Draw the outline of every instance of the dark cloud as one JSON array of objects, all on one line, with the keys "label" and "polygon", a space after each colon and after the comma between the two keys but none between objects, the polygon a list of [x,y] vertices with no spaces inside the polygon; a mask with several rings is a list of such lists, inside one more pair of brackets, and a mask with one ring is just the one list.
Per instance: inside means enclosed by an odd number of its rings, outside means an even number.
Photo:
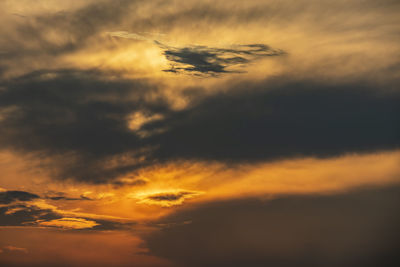
[{"label": "dark cloud", "polygon": [[285,53],[282,51],[273,49],[266,45],[262,44],[238,45],[231,49],[207,47],[208,46],[194,46],[179,48],[177,48],[161,45],[160,46],[165,48],[164,53],[165,57],[170,61],[171,68],[163,71],[172,72],[177,72],[198,73],[212,75],[223,73],[241,72],[241,70],[230,68],[236,66],[242,66],[256,60],[264,57],[279,56]]},{"label": "dark cloud", "polygon": [[43,226],[60,228],[62,226],[55,224],[51,224],[47,225],[46,223],[51,223],[58,220],[67,221],[71,219],[73,223],[75,219],[97,223],[93,226],[88,225],[88,228],[69,228],[67,223],[65,229],[84,231],[92,231],[113,230],[130,229],[135,224],[132,222],[122,222],[105,219],[97,219],[82,217],[68,217],[66,219],[65,215],[51,209],[46,209],[35,205],[15,204],[11,205],[0,207],[0,226]]},{"label": "dark cloud", "polygon": [[56,194],[50,195],[46,195],[45,197],[41,197],[35,194],[29,192],[21,191],[0,191],[0,204],[9,204],[13,202],[20,201],[29,201],[42,198],[42,199],[59,200],[93,200],[83,195],[78,198],[71,197],[65,196],[65,194],[61,192],[57,192]]},{"label": "dark cloud", "polygon": [[148,138],[148,142],[159,144],[159,149],[154,152],[153,156],[159,159],[175,159],[218,160],[227,162],[268,160],[291,157],[306,156],[328,157],[350,152],[368,152],[387,149],[397,149],[400,144],[400,95],[397,90],[390,91],[384,86],[375,86],[363,83],[328,84],[309,81],[283,82],[286,77],[280,77],[275,81],[271,80],[258,83],[247,82],[231,87],[229,91],[204,98],[187,109],[171,114],[163,120],[144,125],[144,130],[150,130],[154,127],[161,128],[166,127],[170,129],[165,133]]},{"label": "dark cloud", "polygon": [[[75,217],[71,214],[72,218],[65,218],[65,215],[60,213],[59,211],[48,208],[43,208],[34,204],[20,203],[12,203],[17,201],[21,201],[25,202],[37,199],[46,199],[58,201],[59,200],[73,200],[77,201],[88,200],[93,200],[82,195],[80,198],[73,198],[65,196],[65,194],[61,192],[57,192],[57,195],[53,196],[46,196],[42,198],[38,195],[23,191],[4,191],[0,193],[0,204],[3,204],[0,208],[0,226],[41,226],[41,224],[61,219],[66,220],[82,219],[91,221],[97,224],[91,228],[75,229],[72,230],[113,230],[130,229],[135,224],[132,222],[122,222],[106,219],[95,219],[84,217]],[[48,225],[51,227],[61,227],[56,225]]]},{"label": "dark cloud", "polygon": [[36,199],[40,198],[39,197],[38,195],[23,191],[0,191],[0,204],[9,204],[16,201],[28,201]]},{"label": "dark cloud", "polygon": [[[186,109],[178,111],[172,110],[160,94],[159,87],[142,80],[110,79],[106,74],[92,71],[60,70],[35,72],[16,79],[2,82],[0,94],[0,108],[6,110],[0,123],[0,147],[26,153],[36,153],[54,159],[52,168],[59,171],[54,175],[60,178],[71,178],[92,182],[105,182],[147,165],[175,160],[217,160],[228,163],[251,162],[303,156],[330,157],[352,152],[369,152],[399,148],[400,142],[400,109],[399,105],[400,95],[391,84],[372,85],[364,82],[340,83],[317,82],[304,80],[293,81],[285,76],[259,82],[244,82],[228,86],[224,92],[207,96],[196,90],[196,98],[191,97],[193,91],[188,89],[185,94],[193,101]],[[134,112],[162,115],[162,119],[151,121],[141,126],[140,131],[157,133],[144,138],[128,127],[128,116]],[[112,167],[106,165],[110,159],[115,163]]]},{"label": "dark cloud", "polygon": [[164,193],[152,195],[148,196],[147,199],[155,201],[177,201],[181,199],[186,197],[186,196],[195,194],[194,192],[190,192],[182,191],[184,192],[172,193]]},{"label": "dark cloud", "polygon": [[65,196],[47,196],[46,199],[55,200],[55,201],[60,200],[93,200],[85,196],[81,196],[78,198],[69,197]]},{"label": "dark cloud", "polygon": [[194,197],[198,196],[202,194],[202,192],[198,191],[174,191],[170,192],[165,192],[153,194],[152,194],[141,197],[139,202],[137,203],[143,203],[151,205],[158,205],[164,207],[170,207],[183,204],[185,201]]},{"label": "dark cloud", "polygon": [[83,195],[82,195],[78,197],[71,197],[66,194],[67,193],[62,192],[54,191],[51,190],[46,192],[44,197],[42,198],[44,199],[55,200],[53,201],[62,200],[73,200],[71,201],[78,200],[94,200],[90,198]]},{"label": "dark cloud", "polygon": [[37,220],[44,221],[50,221],[56,219],[60,219],[63,217],[56,212],[50,209],[45,209],[32,205],[17,204],[19,205],[11,205],[4,207],[0,207],[0,226],[29,226],[36,225]]},{"label": "dark cloud", "polygon": [[133,112],[137,111],[161,113],[167,109],[166,103],[159,98],[153,96],[149,102],[148,97],[155,94],[156,88],[143,81],[123,80],[108,80],[104,78],[107,74],[67,70],[49,71],[36,72],[2,84],[7,89],[0,92],[0,108],[15,108],[1,122],[1,128],[0,147],[11,147],[18,151],[41,153],[52,155],[56,158],[62,156],[61,161],[57,164],[62,165],[63,172],[59,175],[64,178],[71,177],[79,179],[92,180],[112,177],[136,167],[136,164],[123,162],[124,165],[108,170],[105,161],[112,157],[131,152],[138,156],[142,156],[141,151],[146,149],[146,145],[140,143],[140,138],[127,127],[127,116]]},{"label": "dark cloud", "polygon": [[400,247],[400,217],[398,211],[400,203],[400,186],[383,188],[366,189],[326,196],[321,195],[305,196],[289,196],[267,201],[252,199],[244,199],[210,203],[183,209],[157,222],[168,226],[145,237],[151,254],[169,259],[183,266],[381,266],[398,266],[400,258],[397,252]]},{"label": "dark cloud", "polygon": [[148,34],[143,35],[135,33],[131,33],[122,31],[121,31],[107,33],[112,37],[117,38],[122,38],[145,41],[152,41],[162,49],[165,57],[170,63],[170,68],[162,71],[177,73],[190,73],[196,75],[205,75],[216,76],[222,73],[236,73],[245,72],[239,68],[257,60],[266,57],[280,56],[285,54],[285,52],[281,50],[271,48],[264,44],[232,45],[231,48],[218,48],[206,46],[199,46],[173,47],[152,39],[152,36],[147,37]]}]

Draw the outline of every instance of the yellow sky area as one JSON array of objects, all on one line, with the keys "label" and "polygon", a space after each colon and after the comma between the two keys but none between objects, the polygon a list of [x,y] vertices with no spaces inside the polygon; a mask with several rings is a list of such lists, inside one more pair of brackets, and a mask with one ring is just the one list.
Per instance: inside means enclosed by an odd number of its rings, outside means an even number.
[{"label": "yellow sky area", "polygon": [[[30,204],[54,210],[66,217],[98,218],[125,221],[133,220],[137,221],[154,219],[172,212],[175,207],[195,203],[246,197],[269,197],[282,194],[328,194],[365,186],[382,186],[400,182],[400,151],[385,152],[366,154],[353,154],[340,157],[324,159],[304,158],[267,163],[227,166],[220,163],[192,162],[178,162],[143,169],[137,173],[119,178],[127,184],[107,184],[95,185],[85,184],[69,181],[58,181],[47,176],[42,172],[26,171],[28,164],[15,155],[5,153],[1,154],[3,174],[0,187],[10,190],[23,190],[43,196],[54,196],[54,192],[63,192],[65,196],[77,198],[84,196],[93,200],[53,200],[47,199],[35,200]],[[139,180],[146,182],[136,183],[130,182]]]},{"label": "yellow sky area", "polygon": [[0,228],[0,248],[12,246],[22,249],[19,251],[12,251],[5,249],[0,254],[1,263],[25,264],[27,266],[40,265],[47,263],[51,266],[59,266],[60,263],[70,266],[130,266],[134,263],[135,266],[171,266],[165,261],[152,256],[146,255],[147,249],[142,246],[143,242],[140,238],[129,233],[121,231],[103,232],[83,232],[61,231],[45,228],[20,227],[18,228]]},{"label": "yellow sky area", "polygon": [[[134,190],[142,197],[147,191],[150,196],[155,192],[170,191],[174,188],[200,191],[199,201],[211,201],[219,198],[224,199],[229,198],[259,196],[274,194],[325,193],[335,192],[363,186],[385,185],[400,182],[400,168],[399,164],[400,156],[400,151],[365,154],[356,154],[333,158],[325,159],[308,158],[279,161],[271,163],[251,164],[231,167],[220,164],[190,163],[173,164],[143,171],[140,175],[152,181],[145,187]],[[192,201],[197,201],[194,197]]]},{"label": "yellow sky area", "polygon": [[[90,43],[78,51],[61,56],[57,61],[61,65],[79,69],[97,69],[111,74],[115,73],[117,78],[124,77],[130,79],[143,79],[163,89],[157,92],[157,96],[168,100],[172,108],[181,109],[191,104],[191,99],[181,91],[191,88],[201,89],[204,94],[212,94],[230,89],[230,85],[250,80],[254,82],[282,75],[294,80],[299,79],[309,79],[315,81],[352,81],[359,79],[367,79],[373,84],[399,74],[390,71],[384,72],[380,71],[395,65],[398,59],[392,55],[400,53],[397,41],[388,37],[377,29],[368,29],[362,28],[358,31],[348,30],[332,30],[320,29],[305,19],[297,23],[286,25],[270,23],[267,28],[261,22],[250,25],[215,25],[193,29],[189,29],[184,26],[175,28],[161,36],[158,40],[167,45],[180,48],[195,45],[201,45],[220,48],[230,48],[234,45],[260,43],[269,45],[272,49],[281,49],[287,53],[283,55],[261,58],[247,64],[232,67],[227,69],[242,71],[244,73],[224,73],[214,77],[196,76],[191,73],[172,73],[162,71],[177,63],[169,62],[163,54],[163,48],[148,40],[138,40],[107,36],[104,32],[90,39]],[[354,21],[355,26],[361,22]]]},{"label": "yellow sky area", "polygon": [[230,48],[234,45],[261,43],[266,44],[275,49],[281,49],[287,52],[287,56],[268,57],[246,65],[242,68],[235,69],[245,71],[246,75],[238,74],[220,75],[219,79],[205,79],[191,75],[179,75],[161,71],[168,68],[170,63],[163,54],[163,49],[149,40],[140,40],[111,37],[104,32],[90,39],[90,44],[85,45],[82,49],[76,52],[64,55],[61,59],[64,65],[83,69],[95,68],[109,72],[114,72],[129,78],[149,78],[153,80],[161,80],[177,89],[186,86],[197,85],[208,87],[227,80],[245,78],[260,79],[284,73],[289,73],[294,77],[304,77],[311,78],[317,75],[325,78],[352,77],[380,69],[396,62],[391,55],[400,52],[395,42],[386,37],[375,38],[381,34],[372,30],[350,31],[324,31],[314,27],[306,27],[308,22],[301,21],[300,24],[283,25],[279,24],[270,24],[266,28],[263,23],[248,25],[235,25],[234,29],[225,25],[216,25],[195,29],[189,29],[185,27],[175,28],[156,39],[164,44],[179,48],[197,45],[222,48]]}]

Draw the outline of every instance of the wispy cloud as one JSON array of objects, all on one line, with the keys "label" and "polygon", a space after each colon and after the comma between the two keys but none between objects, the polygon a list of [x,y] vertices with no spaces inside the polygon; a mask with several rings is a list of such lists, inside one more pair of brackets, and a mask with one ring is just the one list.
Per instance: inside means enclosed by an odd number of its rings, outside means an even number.
[{"label": "wispy cloud", "polygon": [[109,36],[114,37],[144,41],[148,41],[152,42],[161,48],[165,57],[170,62],[170,68],[162,70],[166,72],[179,73],[192,73],[196,75],[207,75],[214,76],[223,73],[235,73],[246,72],[242,69],[234,68],[239,66],[242,67],[256,60],[267,57],[281,56],[287,53],[279,49],[274,49],[264,44],[246,44],[232,45],[225,47],[212,47],[201,45],[192,45],[180,47],[176,47],[168,45],[153,37],[161,36],[158,34],[153,34],[156,36],[147,36],[135,33],[131,33],[124,31],[117,31],[115,32],[106,32]]},{"label": "wispy cloud", "polygon": [[71,200],[80,201],[88,200],[90,199],[82,195],[80,198],[74,198],[66,197],[63,193],[59,193],[58,196],[48,197],[50,196],[40,197],[38,195],[22,191],[10,191],[4,190],[0,192],[0,196],[5,196],[0,203],[0,226],[11,226],[54,227],[62,229],[82,229],[105,230],[126,228],[133,223],[132,221],[122,218],[111,216],[80,212],[73,210],[71,211],[62,209],[47,203],[46,200],[67,201]]},{"label": "wispy cloud", "polygon": [[92,220],[89,220],[81,218],[63,218],[59,219],[56,219],[48,221],[37,221],[38,225],[41,226],[55,227],[65,229],[85,229],[92,228],[100,224]]},{"label": "wispy cloud", "polygon": [[162,206],[163,207],[170,207],[183,204],[186,200],[193,198],[202,194],[202,192],[192,191],[178,190],[174,190],[176,191],[166,191],[162,192],[145,194],[141,194],[137,196],[132,196],[139,199],[138,203],[145,204]]}]

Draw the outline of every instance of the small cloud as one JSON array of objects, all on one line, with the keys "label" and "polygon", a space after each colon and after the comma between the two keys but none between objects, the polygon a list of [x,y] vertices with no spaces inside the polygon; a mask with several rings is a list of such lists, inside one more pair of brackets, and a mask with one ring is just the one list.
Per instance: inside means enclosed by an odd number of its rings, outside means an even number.
[{"label": "small cloud", "polygon": [[88,200],[93,200],[93,199],[88,197],[85,195],[87,192],[84,193],[79,196],[80,197],[76,196],[72,197],[63,192],[54,191],[50,190],[51,191],[47,191],[44,198],[45,199],[56,201],[60,200],[63,201],[63,200],[68,201],[73,200],[71,201]]},{"label": "small cloud", "polygon": [[183,202],[187,200],[195,197],[203,193],[195,191],[194,191],[172,191],[168,192],[164,192],[144,195],[137,197],[141,200],[136,203],[142,203],[152,205],[158,205],[164,207],[169,207],[183,204]]},{"label": "small cloud", "polygon": [[164,131],[164,129],[155,129],[150,131],[148,130],[142,129],[144,128],[142,127],[151,122],[153,122],[161,120],[164,118],[163,115],[159,114],[147,114],[139,111],[129,115],[127,119],[128,127],[131,130],[135,132],[135,134],[142,138],[144,138],[150,136],[154,134],[160,133]]},{"label": "small cloud", "polygon": [[42,221],[38,222],[38,225],[42,226],[55,227],[65,229],[83,229],[92,228],[100,224],[94,221],[81,218],[60,218],[62,219],[57,219],[49,221]]},{"label": "small cloud", "polygon": [[57,201],[60,200],[65,200],[67,201],[74,200],[72,201],[77,200],[92,200],[92,199],[83,195],[79,196],[81,197],[75,197],[59,196],[46,196],[46,199]]},{"label": "small cloud", "polygon": [[5,246],[0,249],[0,253],[13,252],[17,252],[28,253],[28,250],[25,248],[12,246],[10,245],[6,246]]}]

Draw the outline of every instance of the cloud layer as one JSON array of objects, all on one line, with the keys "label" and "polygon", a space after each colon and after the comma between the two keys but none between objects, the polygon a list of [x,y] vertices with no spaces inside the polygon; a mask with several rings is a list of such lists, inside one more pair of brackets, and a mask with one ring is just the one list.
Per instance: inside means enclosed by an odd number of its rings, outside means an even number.
[{"label": "cloud layer", "polygon": [[[46,203],[40,200],[50,199],[47,197],[40,198],[38,195],[22,191],[2,191],[0,195],[1,204],[0,209],[0,226],[23,226],[38,227],[42,226],[70,230],[79,230],[83,229],[98,230],[109,230],[124,229],[126,225],[119,220],[112,220],[93,214],[82,214],[60,210],[53,206]],[[84,200],[86,199],[64,198],[62,200]],[[49,198],[52,200],[61,200],[60,198]],[[95,218],[90,218],[94,216]]]},{"label": "cloud layer", "polygon": [[[58,177],[97,182],[107,181],[150,164],[169,162],[175,160],[217,160],[228,163],[267,160],[306,156],[326,157],[355,152],[371,152],[398,148],[400,143],[399,108],[400,95],[397,90],[391,91],[391,84],[372,85],[361,81],[334,84],[304,80],[291,80],[283,82],[284,77],[249,83],[237,83],[229,87],[229,93],[218,93],[208,96],[192,89],[183,92],[195,101],[182,110],[174,110],[163,96],[154,97],[160,90],[159,86],[139,80],[112,80],[97,72],[85,72],[69,70],[56,71],[37,72],[2,83],[4,88],[0,93],[0,105],[2,111],[0,146],[25,153],[43,153],[54,158]],[[144,120],[136,130],[129,127],[131,115],[138,112],[149,117],[157,115],[157,120]]]}]

